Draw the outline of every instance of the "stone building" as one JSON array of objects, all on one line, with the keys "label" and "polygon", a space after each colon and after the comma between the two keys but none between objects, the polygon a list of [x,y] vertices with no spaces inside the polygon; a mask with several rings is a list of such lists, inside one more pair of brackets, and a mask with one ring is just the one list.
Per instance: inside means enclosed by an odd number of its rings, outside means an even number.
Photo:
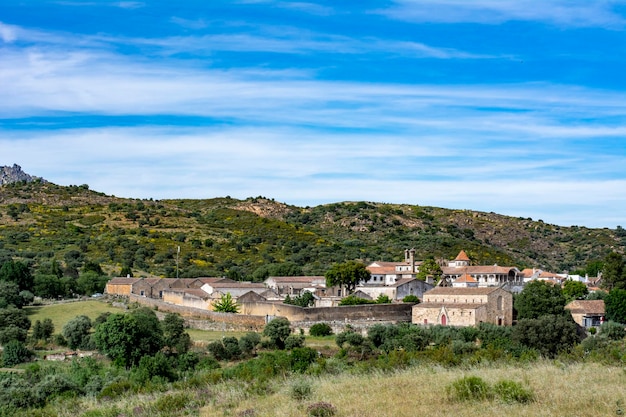
[{"label": "stone building", "polygon": [[500,325],[512,325],[513,307],[513,301],[511,293],[499,287],[443,287],[439,286],[425,293],[423,298],[423,302],[414,306],[412,312],[412,323],[416,324],[433,325],[476,326],[482,322]]}]

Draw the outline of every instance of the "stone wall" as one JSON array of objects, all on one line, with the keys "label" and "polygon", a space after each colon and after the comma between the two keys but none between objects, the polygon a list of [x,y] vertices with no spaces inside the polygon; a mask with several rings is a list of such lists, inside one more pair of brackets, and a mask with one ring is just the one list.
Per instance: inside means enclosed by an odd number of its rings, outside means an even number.
[{"label": "stone wall", "polygon": [[266,316],[260,316],[226,313],[222,313],[190,307],[186,307],[167,303],[163,301],[134,295],[129,295],[129,302],[136,302],[142,305],[154,308],[155,306],[161,312],[170,312],[179,314],[184,318],[189,327],[204,330],[231,331],[261,331],[266,323]]}]

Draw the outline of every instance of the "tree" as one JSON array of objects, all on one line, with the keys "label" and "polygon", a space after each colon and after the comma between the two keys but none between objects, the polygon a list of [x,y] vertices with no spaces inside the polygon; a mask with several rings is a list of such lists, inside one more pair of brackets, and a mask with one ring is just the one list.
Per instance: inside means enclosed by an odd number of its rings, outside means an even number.
[{"label": "tree", "polygon": [[155,313],[151,310],[146,308],[140,308],[129,314],[111,314],[104,323],[98,325],[94,334],[94,339],[97,349],[113,360],[116,365],[128,368],[138,365],[142,356],[155,354],[163,347],[163,336],[161,328]]},{"label": "tree", "polygon": [[438,282],[440,279],[443,272],[440,266],[434,258],[427,258],[419,267],[419,271],[416,277],[421,281],[425,281],[429,276],[433,277],[434,282]]},{"label": "tree", "polygon": [[21,309],[18,309],[13,306],[10,306],[4,309],[0,309],[0,345],[4,345],[12,340],[18,340],[22,342],[26,341],[28,329],[30,328],[31,322],[27,316],[26,312]]},{"label": "tree", "polygon": [[574,300],[581,299],[585,298],[589,292],[587,286],[583,283],[579,281],[567,280],[564,285],[562,292],[566,299],[566,303]]},{"label": "tree", "polygon": [[545,315],[561,315],[565,314],[565,308],[566,300],[560,287],[544,281],[535,280],[528,283],[521,292],[515,299],[514,304],[517,314],[518,320],[525,319],[535,319]]},{"label": "tree", "polygon": [[279,349],[285,349],[285,342],[287,338],[291,333],[290,323],[288,319],[279,317],[270,321],[265,327],[263,331],[263,335],[268,337],[273,344]]},{"label": "tree", "polygon": [[230,293],[227,293],[222,295],[220,299],[213,303],[213,310],[217,312],[230,313],[239,313],[239,307],[236,303],[232,297]]},{"label": "tree", "polygon": [[377,298],[375,301],[376,301],[376,304],[388,304],[392,303],[392,301],[390,297],[388,295],[384,294],[381,293]]},{"label": "tree", "polygon": [[32,290],[33,280],[29,267],[22,262],[10,260],[3,263],[0,267],[0,281],[15,282],[18,286],[20,291],[25,290]]},{"label": "tree", "polygon": [[346,287],[348,293],[352,293],[356,287],[360,282],[367,282],[371,277],[371,275],[364,264],[356,261],[348,261],[344,263],[335,264],[327,271],[325,275],[327,287],[338,286],[342,286]]},{"label": "tree", "polygon": [[607,320],[625,324],[626,322],[626,289],[612,289],[609,293],[605,299],[605,315]]},{"label": "tree", "polygon": [[82,315],[74,318],[66,323],[62,330],[62,334],[71,349],[86,349],[90,348],[90,332],[92,327],[92,323],[89,317]]},{"label": "tree", "polygon": [[35,341],[42,340],[46,341],[51,337],[54,332],[54,324],[50,318],[43,319],[43,322],[37,320],[33,326],[32,337]]},{"label": "tree", "polygon": [[43,298],[48,298],[55,299],[60,296],[64,296],[66,294],[65,290],[65,286],[62,280],[58,276],[50,274],[36,274],[34,278],[34,285],[33,290],[36,295]]},{"label": "tree", "polygon": [[515,342],[527,347],[537,350],[546,356],[552,357],[562,351],[566,351],[580,341],[577,330],[577,326],[570,316],[561,314],[557,315],[543,315],[537,318],[519,320],[517,325],[513,327],[511,338]]},{"label": "tree", "polygon": [[612,290],[613,288],[622,289],[626,289],[626,269],[625,262],[622,255],[613,251],[605,258],[603,271],[602,272],[602,285],[608,290]]},{"label": "tree", "polygon": [[189,334],[185,331],[184,324],[184,319],[177,314],[171,313],[167,313],[162,323],[163,333],[163,346],[170,352],[179,354],[183,354],[190,350],[192,342]]},{"label": "tree", "polygon": [[294,305],[302,307],[308,307],[314,305],[315,301],[315,298],[312,293],[308,291],[304,291],[301,295],[294,298],[293,299],[288,296],[285,298],[284,303],[287,304]]},{"label": "tree", "polygon": [[7,281],[0,281],[0,308],[5,308],[9,306],[13,306],[17,308],[21,308],[24,303],[24,299],[20,296],[20,292],[19,287],[16,283]]},{"label": "tree", "polygon": [[2,359],[4,366],[9,367],[25,362],[29,361],[33,355],[31,351],[26,348],[22,342],[16,340],[12,340],[5,345],[2,354]]}]

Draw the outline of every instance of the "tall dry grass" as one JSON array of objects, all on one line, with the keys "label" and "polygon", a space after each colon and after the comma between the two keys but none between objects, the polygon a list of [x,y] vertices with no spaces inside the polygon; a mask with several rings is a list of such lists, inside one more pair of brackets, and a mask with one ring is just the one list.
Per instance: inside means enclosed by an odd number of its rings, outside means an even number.
[{"label": "tall dry grass", "polygon": [[[203,409],[200,414],[204,417],[235,416],[244,411],[253,409],[256,417],[271,416],[298,417],[306,415],[306,406],[315,402],[323,401],[332,403],[337,409],[337,417],[370,417],[456,416],[460,417],[545,416],[575,416],[579,417],[616,416],[626,413],[626,369],[595,364],[567,364],[545,361],[526,366],[505,366],[468,369],[447,369],[436,367],[413,368],[390,374],[376,373],[361,375],[342,374],[338,376],[310,377],[308,380],[312,387],[312,396],[305,400],[293,400],[290,390],[291,380],[276,382],[274,394],[249,397],[235,387],[221,391],[213,399],[214,404]],[[457,379],[469,375],[479,376],[491,385],[503,379],[517,381],[532,389],[536,396],[536,401],[529,404],[507,404],[497,400],[455,402],[447,398],[446,387]]]}]

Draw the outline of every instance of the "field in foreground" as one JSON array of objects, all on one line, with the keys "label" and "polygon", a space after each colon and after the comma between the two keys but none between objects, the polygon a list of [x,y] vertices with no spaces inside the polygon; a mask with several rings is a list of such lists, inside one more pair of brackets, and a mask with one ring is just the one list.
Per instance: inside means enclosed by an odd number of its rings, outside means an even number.
[{"label": "field in foreground", "polygon": [[[337,409],[335,416],[383,417],[442,416],[474,416],[489,417],[512,416],[610,416],[623,415],[626,410],[626,368],[580,363],[568,365],[556,362],[541,361],[527,366],[480,367],[473,369],[447,369],[439,367],[417,367],[389,374],[380,373],[352,375],[344,374],[319,378],[307,377],[305,383],[311,384],[312,392],[310,397],[304,400],[293,399],[292,388],[298,379],[287,379],[276,384],[273,394],[247,397],[242,389],[233,386],[219,390],[211,405],[201,410],[200,416],[207,417],[232,415],[277,416],[293,417],[306,415],[306,406],[321,401],[332,403]],[[479,376],[491,385],[503,379],[519,382],[533,390],[537,400],[528,404],[508,404],[498,400],[469,401],[459,402],[448,399],[445,387],[463,376]],[[244,414],[246,410],[254,410],[254,414]]]}]

